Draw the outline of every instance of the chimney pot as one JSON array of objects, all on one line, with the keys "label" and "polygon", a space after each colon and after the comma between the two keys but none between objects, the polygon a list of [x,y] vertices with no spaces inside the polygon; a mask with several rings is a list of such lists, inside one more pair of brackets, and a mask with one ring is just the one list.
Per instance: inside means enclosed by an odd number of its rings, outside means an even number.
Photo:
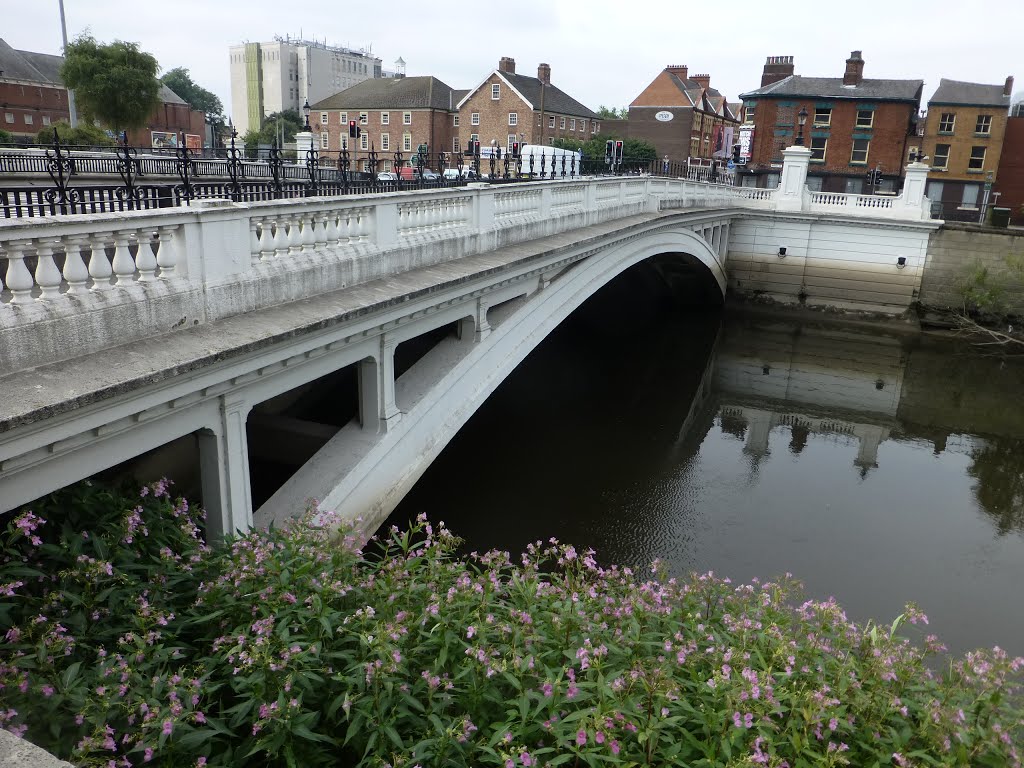
[{"label": "chimney pot", "polygon": [[782,80],[794,74],[794,65],[793,56],[768,56],[764,68],[761,81],[761,87],[763,87]]},{"label": "chimney pot", "polygon": [[505,56],[499,60],[498,71],[511,74],[515,74],[515,59]]},{"label": "chimney pot", "polygon": [[1014,78],[1012,75],[1007,77],[1004,86],[1003,95],[1007,96],[1011,96],[1012,94],[1014,82]]},{"label": "chimney pot", "polygon": [[688,65],[673,65],[671,64],[666,66],[665,70],[684,80],[688,78]]},{"label": "chimney pot", "polygon": [[694,75],[690,78],[704,89],[708,89],[710,86],[710,74],[698,74]]},{"label": "chimney pot", "polygon": [[537,76],[540,81],[546,85],[550,85],[551,81],[551,67],[546,63],[540,63],[538,66],[538,72]]}]

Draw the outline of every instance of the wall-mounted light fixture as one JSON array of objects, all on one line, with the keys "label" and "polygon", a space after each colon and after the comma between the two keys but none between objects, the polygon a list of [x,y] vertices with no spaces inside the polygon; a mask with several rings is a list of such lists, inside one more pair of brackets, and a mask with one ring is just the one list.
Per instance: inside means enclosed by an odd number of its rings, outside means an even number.
[{"label": "wall-mounted light fixture", "polygon": [[785,247],[779,247],[778,253],[778,257],[780,258],[784,258],[786,256],[787,252],[787,248]]},{"label": "wall-mounted light fixture", "polygon": [[901,269],[905,268],[907,260],[905,256],[899,256],[897,259],[897,269]]},{"label": "wall-mounted light fixture", "polygon": [[876,390],[880,391],[884,389],[884,382],[881,378],[876,380],[875,385]]},{"label": "wall-mounted light fixture", "polygon": [[770,373],[770,366],[768,365],[763,365],[762,370],[762,375],[769,375]]}]

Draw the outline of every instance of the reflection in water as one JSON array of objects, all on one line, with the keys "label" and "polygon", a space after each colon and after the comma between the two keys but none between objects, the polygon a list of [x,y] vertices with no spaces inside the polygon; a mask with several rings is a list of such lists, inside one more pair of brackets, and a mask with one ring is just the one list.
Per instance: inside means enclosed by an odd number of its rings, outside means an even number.
[{"label": "reflection in water", "polygon": [[388,523],[403,524],[420,511],[445,521],[474,548],[521,549],[530,541],[551,536],[597,549],[600,559],[641,567],[660,557],[675,574],[712,569],[740,580],[793,572],[814,596],[835,595],[855,618],[892,618],[912,599],[927,609],[934,629],[954,652],[992,643],[1024,653],[1024,612],[1005,607],[1020,604],[1016,589],[1024,580],[1024,418],[1016,404],[1024,369],[923,339],[738,316],[721,326],[713,315],[658,314],[626,326],[632,308],[597,300],[572,317],[505,382],[431,467]]},{"label": "reflection in water", "polygon": [[982,442],[970,452],[972,463],[968,470],[969,475],[977,480],[974,491],[982,508],[992,519],[1001,535],[1015,530],[1019,532],[1024,531],[1024,455],[1019,439],[993,438]]}]

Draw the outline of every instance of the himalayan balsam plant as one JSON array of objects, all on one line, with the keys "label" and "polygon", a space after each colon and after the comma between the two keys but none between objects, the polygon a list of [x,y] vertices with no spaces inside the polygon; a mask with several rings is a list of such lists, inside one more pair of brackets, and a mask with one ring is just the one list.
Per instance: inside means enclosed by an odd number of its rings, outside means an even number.
[{"label": "himalayan balsam plant", "polygon": [[0,725],[78,765],[87,766],[415,766],[772,766],[1020,766],[1024,727],[1021,691],[1024,663],[997,648],[950,660],[914,605],[889,625],[852,623],[834,601],[806,601],[793,579],[737,585],[709,573],[682,580],[666,578],[656,563],[648,575],[600,565],[594,555],[554,541],[538,542],[515,560],[505,551],[459,556],[455,535],[422,519],[360,549],[333,517],[315,508],[281,529],[257,531],[211,548],[201,541],[202,514],[160,482],[136,492],[81,484],[11,517],[0,537]]}]

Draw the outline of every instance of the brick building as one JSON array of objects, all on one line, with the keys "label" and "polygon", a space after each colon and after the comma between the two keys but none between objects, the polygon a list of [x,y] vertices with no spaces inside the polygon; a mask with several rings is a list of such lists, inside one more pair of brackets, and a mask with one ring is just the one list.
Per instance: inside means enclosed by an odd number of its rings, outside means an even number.
[{"label": "brick building", "polygon": [[1011,221],[1018,225],[1024,225],[1024,113],[1019,116],[1012,116],[1007,121],[997,173],[997,180],[994,189],[1000,196],[993,201],[996,206],[1009,208],[1011,212]]},{"label": "brick building", "polygon": [[[0,40],[0,127],[16,136],[33,139],[41,129],[60,121],[69,121],[68,93],[61,80],[59,73],[64,60],[62,56],[13,49],[4,40]],[[162,85],[159,94],[161,102],[150,117],[145,127],[129,133],[129,143],[139,146],[161,146],[174,141],[184,132],[191,146],[202,147],[207,135],[205,116],[202,112],[191,109],[188,104],[170,89]]]},{"label": "brick building", "polygon": [[943,79],[929,101],[922,146],[931,166],[926,194],[934,205],[934,212],[947,217],[977,220],[984,201],[985,185],[991,192],[993,182],[997,181],[1001,155],[1009,112],[1013,78],[1008,76],[1004,85],[988,85]]},{"label": "brick building", "polygon": [[864,61],[860,51],[854,51],[847,60],[842,78],[803,77],[794,74],[793,58],[789,56],[769,56],[762,75],[761,88],[741,95],[744,105],[744,121],[740,129],[746,164],[741,170],[741,183],[747,186],[773,187],[777,185],[782,167],[782,150],[794,144],[799,133],[798,116],[803,109],[808,114],[802,132],[804,145],[813,151],[807,185],[812,189],[832,192],[861,193],[868,191],[865,179],[868,170],[881,170],[884,182],[873,191],[890,193],[898,191],[910,144],[917,144],[916,125],[923,85],[922,80],[867,79],[863,77]]},{"label": "brick building", "polygon": [[701,74],[690,77],[686,65],[668,65],[630,104],[627,125],[629,138],[644,140],[654,145],[659,157],[665,157],[674,162],[684,162],[689,158],[709,159],[713,157],[725,158],[729,156],[739,122],[734,109],[720,92],[710,86],[710,74]]},{"label": "brick building", "polygon": [[514,58],[502,57],[497,68],[458,102],[458,129],[452,149],[465,149],[469,140],[479,140],[482,146],[490,146],[492,142],[506,150],[516,141],[527,144],[552,144],[556,138],[571,138],[585,141],[600,130],[600,120],[597,114],[552,84],[550,65],[541,63],[536,77],[517,74]]},{"label": "brick building", "polygon": [[[405,161],[424,143],[432,156],[430,166],[436,165],[436,154],[440,151],[451,151],[457,123],[455,106],[461,94],[434,76],[369,79],[311,105],[310,124],[314,133],[320,136],[319,149],[335,156],[344,148],[353,153],[353,169],[369,171],[393,170],[395,153],[401,152]],[[360,138],[352,141],[349,136],[349,124],[355,120],[362,130]],[[367,159],[371,150],[378,152],[378,166],[372,170]]]}]

